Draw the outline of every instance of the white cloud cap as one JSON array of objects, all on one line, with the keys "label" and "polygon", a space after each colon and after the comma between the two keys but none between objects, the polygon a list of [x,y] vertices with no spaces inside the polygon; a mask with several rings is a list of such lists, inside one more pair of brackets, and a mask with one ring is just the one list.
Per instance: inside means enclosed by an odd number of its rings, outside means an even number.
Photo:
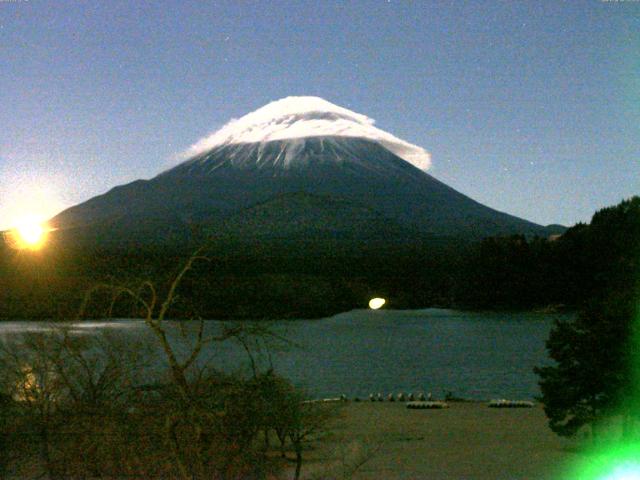
[{"label": "white cloud cap", "polygon": [[264,142],[297,138],[321,136],[342,136],[363,138],[376,141],[395,154],[422,170],[428,169],[431,163],[430,154],[423,148],[409,143],[375,127],[374,120],[366,116],[335,105],[319,97],[307,96],[290,96],[270,103],[238,119],[232,120],[220,129],[192,145],[182,156],[188,158],[206,152],[215,147],[228,144]]}]

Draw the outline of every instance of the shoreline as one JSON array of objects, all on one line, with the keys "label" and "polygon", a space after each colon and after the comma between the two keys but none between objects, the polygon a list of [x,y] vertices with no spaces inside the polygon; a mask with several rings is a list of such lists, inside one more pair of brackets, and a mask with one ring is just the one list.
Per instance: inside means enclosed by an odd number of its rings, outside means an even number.
[{"label": "shoreline", "polygon": [[[431,310],[436,310],[469,314],[487,315],[494,314],[507,314],[550,315],[568,315],[577,313],[577,309],[570,308],[555,310],[548,307],[515,309],[502,308],[486,309],[476,309],[459,306],[444,307],[440,306],[431,306],[416,308],[383,308],[375,311],[365,307],[355,307],[349,310],[342,310],[327,314],[296,317],[292,315],[275,318],[260,316],[204,318],[204,322],[240,322],[244,321],[257,322],[287,322],[327,320],[337,316],[354,312],[419,312]],[[111,318],[98,317],[74,318],[54,318],[46,316],[27,318],[21,317],[0,317],[0,323],[7,322],[73,322],[86,321],[103,322],[129,320],[138,320],[143,321],[145,317]],[[178,322],[185,321],[193,321],[193,318],[174,317],[164,320]]]}]

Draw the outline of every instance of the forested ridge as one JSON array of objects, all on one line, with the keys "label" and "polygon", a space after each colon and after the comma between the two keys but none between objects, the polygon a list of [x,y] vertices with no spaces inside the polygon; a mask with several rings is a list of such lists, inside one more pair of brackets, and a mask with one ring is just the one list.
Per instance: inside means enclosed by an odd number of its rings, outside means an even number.
[{"label": "forested ridge", "polygon": [[[576,224],[560,236],[548,238],[517,236],[487,238],[476,244],[453,239],[420,238],[410,242],[387,244],[382,241],[363,243],[329,239],[289,242],[281,240],[217,238],[201,239],[190,244],[141,247],[95,248],[64,245],[56,240],[55,232],[41,251],[17,251],[3,244],[0,254],[0,319],[70,318],[74,316],[87,289],[99,283],[134,284],[149,279],[161,290],[166,287],[180,265],[199,247],[206,245],[203,253],[209,261],[199,263],[184,281],[170,313],[175,318],[188,318],[199,315],[205,318],[305,318],[320,317],[355,308],[364,308],[373,295],[387,298],[389,308],[450,307],[472,309],[515,309],[579,308],[593,293],[605,277],[609,283],[624,277],[625,265],[617,265],[618,259],[639,248],[637,230],[621,212],[640,209],[640,197],[634,197],[617,205],[597,211],[589,224]],[[139,314],[124,301],[115,313],[127,317]],[[104,315],[97,306],[90,314],[97,317]]]}]

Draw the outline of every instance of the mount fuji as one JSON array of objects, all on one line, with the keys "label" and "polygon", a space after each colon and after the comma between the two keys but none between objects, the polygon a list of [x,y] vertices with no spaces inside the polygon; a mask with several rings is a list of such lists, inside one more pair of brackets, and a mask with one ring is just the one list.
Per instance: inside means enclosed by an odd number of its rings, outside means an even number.
[{"label": "mount fuji", "polygon": [[428,151],[376,128],[372,119],[316,97],[288,97],[271,103],[228,124],[195,144],[183,154],[183,162],[149,180],[137,180],[63,211],[49,222],[61,236],[105,244],[157,244],[188,241],[195,231],[235,238],[305,240],[322,239],[360,241],[376,240],[405,242],[415,238],[454,238],[472,240],[494,235],[519,234],[546,236],[557,231],[482,205],[434,178],[425,171],[431,165]]}]

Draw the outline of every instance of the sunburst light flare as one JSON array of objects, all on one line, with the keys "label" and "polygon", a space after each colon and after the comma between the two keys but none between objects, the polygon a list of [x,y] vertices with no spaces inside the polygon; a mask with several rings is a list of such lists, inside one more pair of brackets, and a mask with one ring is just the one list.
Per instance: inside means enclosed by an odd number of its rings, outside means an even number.
[{"label": "sunburst light flare", "polygon": [[45,245],[48,234],[51,230],[43,221],[36,217],[24,217],[15,223],[13,228],[7,234],[7,240],[10,246],[16,249],[23,250],[39,250]]}]

